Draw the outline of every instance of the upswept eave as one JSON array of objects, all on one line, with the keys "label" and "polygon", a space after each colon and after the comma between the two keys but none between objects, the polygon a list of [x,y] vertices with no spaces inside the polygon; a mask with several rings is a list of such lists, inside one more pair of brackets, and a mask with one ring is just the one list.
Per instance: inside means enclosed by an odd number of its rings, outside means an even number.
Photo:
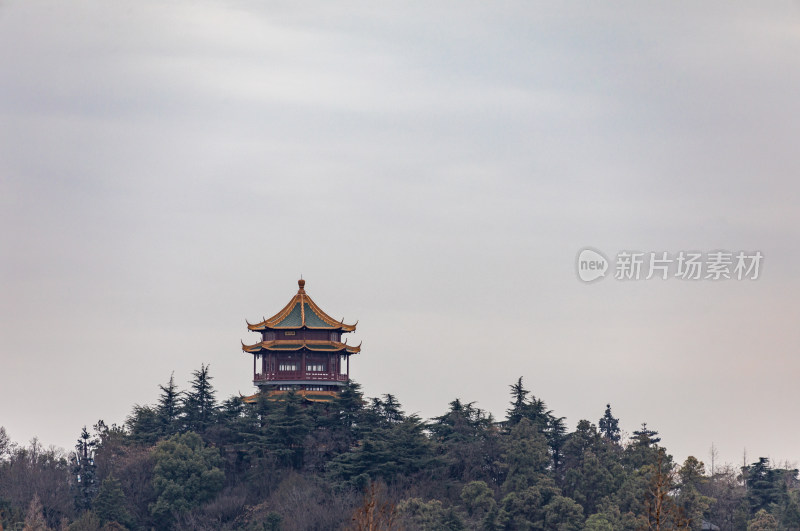
[{"label": "upswept eave", "polygon": [[[246,321],[248,329],[252,331],[262,331],[270,329],[284,330],[289,329],[299,329],[304,328],[326,330],[340,330],[344,332],[350,332],[355,331],[358,322],[352,325],[344,323],[344,319],[338,321],[328,315],[306,294],[304,289],[305,281],[301,279],[298,283],[299,287],[298,291],[284,308],[270,318],[265,318],[261,322],[253,324]],[[299,322],[295,321],[286,323],[294,311],[295,318],[299,318]],[[307,306],[314,315],[307,315]]]},{"label": "upswept eave", "polygon": [[298,351],[304,348],[310,351],[321,352],[340,352],[345,350],[350,354],[358,354],[361,350],[361,344],[355,346],[344,343],[329,341],[299,340],[276,340],[272,341],[264,341],[251,345],[245,345],[242,341],[242,352],[254,354],[264,350],[273,351]]}]

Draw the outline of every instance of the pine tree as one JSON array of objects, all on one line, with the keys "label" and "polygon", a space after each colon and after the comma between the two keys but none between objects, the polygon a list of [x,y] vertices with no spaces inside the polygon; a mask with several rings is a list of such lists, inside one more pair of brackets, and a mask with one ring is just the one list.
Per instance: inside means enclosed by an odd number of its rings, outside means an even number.
[{"label": "pine tree", "polygon": [[180,398],[180,394],[174,381],[174,371],[171,375],[167,386],[158,385],[161,392],[158,402],[155,409],[160,423],[162,426],[162,435],[171,435],[179,431],[178,420],[181,407]]},{"label": "pine tree", "polygon": [[658,432],[647,428],[647,423],[642,423],[641,429],[633,432],[634,439],[636,443],[649,447],[661,441],[661,437],[657,437]]},{"label": "pine tree", "polygon": [[185,393],[182,407],[187,431],[202,433],[214,422],[217,408],[215,396],[215,391],[211,383],[212,378],[209,373],[209,366],[201,363],[201,369],[193,371],[193,379],[190,383],[190,390]]},{"label": "pine tree", "polygon": [[304,442],[306,437],[313,428],[313,423],[302,403],[302,399],[293,391],[289,391],[280,404],[269,416],[265,431],[265,439],[271,451],[277,457],[279,464],[297,469],[302,468],[304,455]]},{"label": "pine tree", "polygon": [[342,441],[346,448],[355,443],[367,427],[363,421],[367,419],[363,408],[365,404],[360,384],[351,379],[341,390],[331,406],[331,413],[327,420],[326,424]]},{"label": "pine tree", "polygon": [[523,379],[520,375],[517,382],[510,386],[512,398],[511,405],[512,406],[507,412],[507,423],[512,426],[517,424],[521,419],[525,417],[526,410],[528,406],[527,396],[530,392],[523,387]]},{"label": "pine tree", "polygon": [[600,432],[605,438],[615,443],[619,443],[621,437],[618,419],[613,416],[611,412],[611,408],[610,404],[607,404],[605,412],[602,418],[599,420],[598,424]]}]

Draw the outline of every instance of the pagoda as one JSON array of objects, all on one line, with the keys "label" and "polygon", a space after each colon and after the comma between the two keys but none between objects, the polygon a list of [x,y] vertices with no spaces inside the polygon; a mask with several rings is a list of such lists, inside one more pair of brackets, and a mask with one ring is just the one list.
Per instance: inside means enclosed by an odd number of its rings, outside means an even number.
[{"label": "pagoda", "polygon": [[259,388],[259,392],[271,398],[278,398],[292,389],[308,400],[318,401],[331,400],[349,380],[349,359],[351,355],[359,353],[362,346],[351,346],[342,341],[342,334],[355,331],[357,323],[350,325],[332,318],[318,307],[305,291],[305,279],[298,280],[299,289],[286,306],[275,315],[256,324],[247,323],[248,330],[261,333],[261,341],[253,345],[242,344],[242,351],[253,355],[253,383]]}]

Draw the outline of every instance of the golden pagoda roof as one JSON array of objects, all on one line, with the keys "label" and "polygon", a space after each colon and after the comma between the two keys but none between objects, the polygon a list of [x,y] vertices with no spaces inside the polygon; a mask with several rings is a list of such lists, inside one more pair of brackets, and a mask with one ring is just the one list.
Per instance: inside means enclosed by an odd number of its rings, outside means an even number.
[{"label": "golden pagoda roof", "polygon": [[264,341],[251,345],[246,345],[242,342],[242,351],[249,353],[257,353],[263,350],[276,351],[297,351],[305,348],[311,351],[328,352],[337,352],[345,350],[350,354],[355,354],[359,353],[361,349],[361,345],[355,346],[333,341],[317,340],[304,340],[282,340]]},{"label": "golden pagoda roof", "polygon": [[[338,395],[338,391],[319,391],[296,390],[295,393],[307,401],[316,402],[329,402],[334,400]],[[275,401],[283,399],[290,391],[271,390],[266,392],[263,396],[268,400]],[[241,400],[247,403],[254,403],[258,401],[260,393],[257,393],[249,396],[240,395]]]},{"label": "golden pagoda roof", "polygon": [[298,291],[286,306],[275,315],[256,324],[247,323],[248,329],[252,331],[261,331],[271,329],[298,329],[302,328],[332,330],[340,330],[344,332],[351,332],[356,329],[357,321],[354,325],[345,324],[343,319],[338,321],[331,317],[319,308],[304,291],[305,280],[301,279],[298,282],[299,287]]}]

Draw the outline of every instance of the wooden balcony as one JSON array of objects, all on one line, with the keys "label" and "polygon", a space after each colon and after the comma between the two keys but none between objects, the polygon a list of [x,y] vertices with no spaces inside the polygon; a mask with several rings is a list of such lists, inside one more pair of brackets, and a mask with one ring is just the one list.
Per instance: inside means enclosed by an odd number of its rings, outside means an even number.
[{"label": "wooden balcony", "polygon": [[325,372],[299,371],[272,371],[274,372],[258,373],[254,374],[254,381],[318,381],[323,382],[327,381],[336,382],[344,382],[348,381],[348,375],[344,374],[332,374]]}]

